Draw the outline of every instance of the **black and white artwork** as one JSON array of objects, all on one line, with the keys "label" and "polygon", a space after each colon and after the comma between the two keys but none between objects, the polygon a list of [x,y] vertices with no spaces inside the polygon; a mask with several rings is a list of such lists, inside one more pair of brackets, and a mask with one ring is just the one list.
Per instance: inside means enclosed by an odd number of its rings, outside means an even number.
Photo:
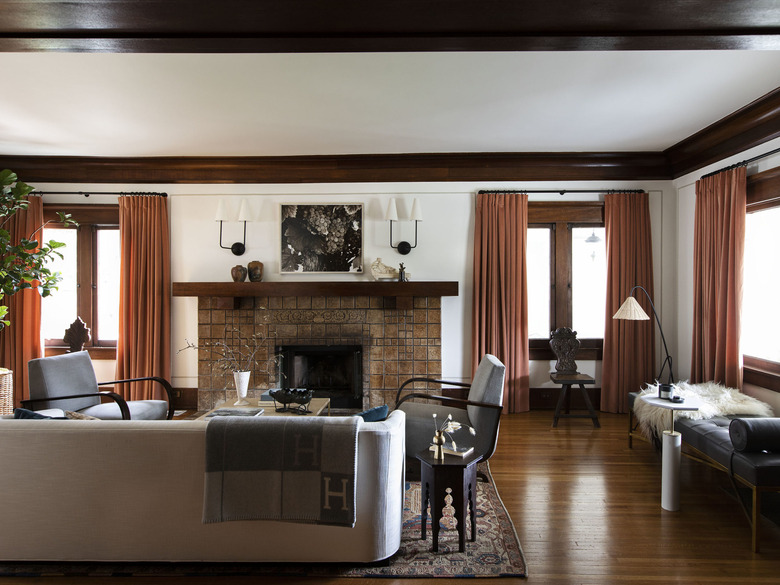
[{"label": "black and white artwork", "polygon": [[362,253],[363,243],[363,204],[281,204],[281,274],[306,273],[363,273]]}]

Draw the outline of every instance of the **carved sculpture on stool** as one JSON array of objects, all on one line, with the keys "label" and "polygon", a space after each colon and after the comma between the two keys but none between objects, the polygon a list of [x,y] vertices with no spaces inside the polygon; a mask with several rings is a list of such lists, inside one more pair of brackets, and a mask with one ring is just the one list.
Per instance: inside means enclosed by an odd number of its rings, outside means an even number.
[{"label": "carved sculpture on stool", "polygon": [[576,337],[577,332],[567,327],[563,327],[551,332],[550,347],[555,354],[557,359],[555,367],[557,374],[577,374],[577,366],[574,358],[580,346],[580,342]]},{"label": "carved sculpture on stool", "polygon": [[69,352],[75,352],[82,351],[84,347],[91,340],[91,333],[89,328],[87,328],[85,322],[78,316],[65,332],[63,340],[69,347]]}]

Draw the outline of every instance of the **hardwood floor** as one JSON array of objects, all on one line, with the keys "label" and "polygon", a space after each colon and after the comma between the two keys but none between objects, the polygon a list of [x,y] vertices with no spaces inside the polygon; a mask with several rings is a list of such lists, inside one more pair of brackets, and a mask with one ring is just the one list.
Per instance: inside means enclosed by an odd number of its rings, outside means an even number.
[{"label": "hardwood floor", "polygon": [[[750,529],[738,503],[731,497],[727,476],[698,463],[683,458],[681,476],[681,510],[673,513],[660,508],[660,458],[649,444],[635,440],[633,450],[627,448],[625,415],[600,414],[602,429],[594,429],[589,419],[561,419],[557,429],[551,429],[552,411],[536,411],[503,417],[498,448],[491,461],[491,469],[500,494],[516,526],[529,568],[529,585],[608,584],[628,585],[665,583],[721,585],[774,584],[780,580],[780,528],[766,520],[762,525],[762,553],[754,555],[750,550]],[[174,578],[152,579],[110,578],[111,585],[132,582],[199,585],[209,583],[312,583],[316,581],[240,578],[222,579]],[[57,583],[84,583],[88,579],[13,579],[0,582]],[[410,585],[417,583],[441,583],[445,580],[380,580],[375,583]],[[356,585],[364,579],[316,580],[318,582]],[[500,583],[524,583],[523,579],[500,579]]]}]

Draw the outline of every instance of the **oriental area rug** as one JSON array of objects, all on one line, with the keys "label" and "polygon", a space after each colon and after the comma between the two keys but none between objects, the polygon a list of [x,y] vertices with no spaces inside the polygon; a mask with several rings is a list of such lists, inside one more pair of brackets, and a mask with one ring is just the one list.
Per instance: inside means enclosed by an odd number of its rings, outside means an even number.
[{"label": "oriental area rug", "polygon": [[0,577],[66,576],[73,577],[152,577],[175,576],[206,577],[240,576],[358,578],[442,578],[527,577],[527,565],[513,523],[496,489],[487,463],[479,463],[479,471],[487,476],[489,482],[478,482],[477,501],[477,542],[466,541],[466,552],[458,552],[458,535],[454,527],[453,508],[445,508],[439,536],[439,552],[431,552],[432,543],[429,525],[427,541],[420,540],[421,527],[420,520],[421,491],[419,482],[407,482],[401,545],[398,552],[386,562],[361,565],[347,564],[217,563],[194,563],[81,562],[65,563],[50,562],[0,563]]}]

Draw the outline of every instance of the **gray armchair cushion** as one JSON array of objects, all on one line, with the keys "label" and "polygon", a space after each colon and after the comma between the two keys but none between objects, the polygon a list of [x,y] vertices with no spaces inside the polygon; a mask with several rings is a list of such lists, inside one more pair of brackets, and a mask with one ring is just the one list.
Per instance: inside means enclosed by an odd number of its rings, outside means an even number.
[{"label": "gray armchair cushion", "polygon": [[[137,401],[127,401],[127,405],[129,409],[132,420],[162,420],[166,418],[169,404],[165,401],[155,400],[139,400]],[[78,412],[105,420],[121,420],[122,416],[119,407],[116,402],[112,401],[88,407]]]},{"label": "gray armchair cushion", "polygon": [[83,351],[44,358],[32,359],[28,363],[30,398],[35,399],[90,393],[95,392],[95,397],[89,397],[38,403],[34,406],[38,410],[49,408],[58,408],[63,410],[80,411],[100,404],[100,399],[98,395],[98,384],[88,352]]}]

